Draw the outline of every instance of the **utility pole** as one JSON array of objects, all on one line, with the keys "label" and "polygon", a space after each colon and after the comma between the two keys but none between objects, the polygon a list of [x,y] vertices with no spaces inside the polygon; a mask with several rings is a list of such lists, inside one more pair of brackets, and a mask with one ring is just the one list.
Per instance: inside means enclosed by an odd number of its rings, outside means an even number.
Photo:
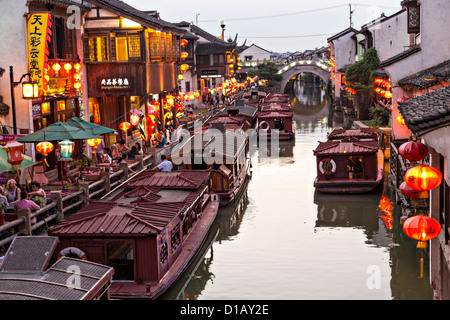
[{"label": "utility pole", "polygon": [[352,6],[353,5],[349,4],[350,14],[350,18],[349,16],[350,22],[350,28],[353,27],[352,14],[353,16],[354,10],[352,10]]},{"label": "utility pole", "polygon": [[201,13],[196,13],[196,24],[198,27],[198,17],[200,14]]}]

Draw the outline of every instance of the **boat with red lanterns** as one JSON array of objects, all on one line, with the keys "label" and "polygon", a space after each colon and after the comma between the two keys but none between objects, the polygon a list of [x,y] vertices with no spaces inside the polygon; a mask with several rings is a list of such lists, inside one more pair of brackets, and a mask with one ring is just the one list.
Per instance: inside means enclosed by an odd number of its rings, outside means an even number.
[{"label": "boat with red lanterns", "polygon": [[319,191],[326,193],[362,193],[369,192],[377,188],[383,180],[384,172],[384,152],[379,148],[378,133],[378,128],[368,128],[354,129],[334,128],[332,132],[328,134],[326,142],[321,142],[313,152],[316,157],[317,165],[317,176],[314,182],[314,187]]},{"label": "boat with red lanterns", "polygon": [[218,197],[211,194],[209,184],[209,170],[188,170],[173,172],[161,172],[154,170],[146,170],[133,177],[105,200],[93,201],[58,225],[50,228],[49,235],[59,237],[58,251],[63,255],[69,252],[85,257],[89,261],[114,267],[114,275],[110,290],[111,299],[156,299],[170,287],[201,251],[209,234],[213,222],[217,214],[219,205]]}]

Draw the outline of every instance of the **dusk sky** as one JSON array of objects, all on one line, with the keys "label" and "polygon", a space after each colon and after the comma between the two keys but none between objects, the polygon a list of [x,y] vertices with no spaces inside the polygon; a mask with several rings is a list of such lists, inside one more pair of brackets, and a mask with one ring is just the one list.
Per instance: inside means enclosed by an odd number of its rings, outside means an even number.
[{"label": "dusk sky", "polygon": [[[247,45],[255,44],[269,51],[278,52],[292,52],[318,48],[327,45],[326,39],[350,26],[349,14],[350,10],[349,2],[337,0],[308,1],[300,0],[296,1],[286,0],[269,1],[265,0],[255,1],[238,1],[234,0],[222,1],[200,0],[191,1],[179,0],[156,2],[145,0],[122,0],[130,5],[141,10],[155,10],[159,12],[161,19],[171,22],[187,21],[196,24],[198,19],[198,26],[208,32],[218,36],[222,33],[219,20],[223,20],[226,26],[225,39],[234,38],[238,33],[238,44],[242,45],[247,38]],[[400,10],[400,0],[378,0],[375,6],[372,0],[359,0],[352,3],[353,17],[353,27],[358,30],[363,25],[379,17],[383,13],[388,16]]]}]

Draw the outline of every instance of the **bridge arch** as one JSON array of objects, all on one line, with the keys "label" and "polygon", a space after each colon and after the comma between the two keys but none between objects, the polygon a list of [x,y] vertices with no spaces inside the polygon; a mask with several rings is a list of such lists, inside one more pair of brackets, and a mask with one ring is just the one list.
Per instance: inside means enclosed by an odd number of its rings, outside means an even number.
[{"label": "bridge arch", "polygon": [[286,66],[285,66],[278,71],[278,74],[282,75],[283,78],[280,83],[280,92],[285,93],[289,91],[292,87],[294,81],[297,75],[301,73],[311,73],[318,76],[326,83],[331,80],[330,79],[329,65],[325,63],[320,60],[302,60],[298,61],[295,61]]}]

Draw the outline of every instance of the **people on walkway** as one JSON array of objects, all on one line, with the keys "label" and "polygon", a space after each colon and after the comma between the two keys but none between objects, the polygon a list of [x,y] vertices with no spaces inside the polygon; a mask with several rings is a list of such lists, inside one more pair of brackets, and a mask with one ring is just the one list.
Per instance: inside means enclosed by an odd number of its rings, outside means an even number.
[{"label": "people on walkway", "polygon": [[157,167],[158,171],[167,172],[169,172],[173,170],[173,164],[168,160],[167,159],[166,155],[161,155],[161,162]]},{"label": "people on walkway", "polygon": [[33,181],[36,181],[40,183],[40,185],[46,185],[48,184],[48,180],[44,173],[45,171],[45,163],[44,163],[42,154],[38,153],[36,153],[36,162],[37,164],[33,166]]},{"label": "people on walkway", "polygon": [[117,153],[118,151],[119,156],[123,153],[124,153],[125,150],[128,151],[128,152],[132,150],[126,145],[126,143],[124,139],[121,139],[117,144],[116,142]]},{"label": "people on walkway", "polygon": [[28,195],[27,191],[26,190],[22,190],[20,193],[20,195],[21,199],[15,202],[14,206],[14,210],[16,213],[20,210],[26,209],[30,209],[30,211],[35,210],[39,210],[40,208],[41,207],[34,202],[35,201],[29,200],[27,199]]},{"label": "people on walkway", "polygon": [[1,185],[0,188],[0,205],[3,205],[8,206],[8,201],[6,196],[6,192],[4,188]]},{"label": "people on walkway", "polygon": [[112,162],[111,154],[111,150],[107,147],[106,146],[103,150],[103,152],[100,158],[100,162],[103,163],[107,163],[111,164]]},{"label": "people on walkway", "polygon": [[164,130],[160,128],[156,134],[155,133],[154,139],[152,142],[152,147],[161,148],[165,146],[166,142],[166,138],[164,132]]},{"label": "people on walkway", "polygon": [[32,191],[28,193],[28,195],[32,201],[39,205],[41,207],[45,206],[46,202],[46,194],[44,190],[43,190],[38,182],[34,181],[30,182],[30,187]]},{"label": "people on walkway", "polygon": [[15,180],[13,179],[11,179],[7,181],[6,188],[6,196],[9,204],[10,203],[14,203],[19,200],[21,199],[21,191],[19,187],[17,187],[17,184]]}]

